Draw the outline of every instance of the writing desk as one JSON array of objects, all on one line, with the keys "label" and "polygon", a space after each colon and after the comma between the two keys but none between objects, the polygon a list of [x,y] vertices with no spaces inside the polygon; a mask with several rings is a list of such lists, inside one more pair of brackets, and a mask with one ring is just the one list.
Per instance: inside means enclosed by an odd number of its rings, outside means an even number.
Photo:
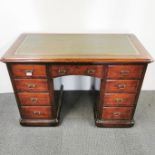
[{"label": "writing desk", "polygon": [[95,77],[101,79],[100,89],[98,92],[98,96],[94,105],[95,125],[102,127],[129,127],[133,126],[134,122],[133,118],[137,103],[141,87],[147,66],[148,63],[152,61],[151,57],[133,34],[22,34],[4,56],[2,57],[2,61],[7,64],[8,69],[14,90],[21,118],[20,123],[26,126],[53,126],[59,124],[59,118],[62,99],[62,87],[58,94],[53,87],[53,78],[69,75],[82,75]]}]

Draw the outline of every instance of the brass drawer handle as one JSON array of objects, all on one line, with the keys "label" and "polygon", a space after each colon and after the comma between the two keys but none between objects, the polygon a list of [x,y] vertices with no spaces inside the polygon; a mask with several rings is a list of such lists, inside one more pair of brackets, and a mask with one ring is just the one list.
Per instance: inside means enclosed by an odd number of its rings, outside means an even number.
[{"label": "brass drawer handle", "polygon": [[119,104],[123,102],[123,99],[121,98],[115,98],[115,102],[118,104]]},{"label": "brass drawer handle", "polygon": [[25,70],[26,77],[27,76],[32,76],[33,74],[33,70]]},{"label": "brass drawer handle", "polygon": [[62,75],[66,73],[66,70],[64,69],[59,69],[58,72],[61,76]]},{"label": "brass drawer handle", "polygon": [[87,72],[89,74],[94,74],[95,72],[95,70],[93,69],[88,69]]},{"label": "brass drawer handle", "polygon": [[37,98],[33,98],[33,96],[30,100],[31,100],[31,102],[35,103],[39,100]]},{"label": "brass drawer handle", "polygon": [[126,88],[126,84],[119,84],[117,85],[118,89],[125,89]]},{"label": "brass drawer handle", "polygon": [[120,73],[122,75],[128,75],[129,73],[129,71],[127,70],[121,70]]},{"label": "brass drawer handle", "polygon": [[116,116],[120,116],[121,114],[121,112],[113,112],[113,115]]},{"label": "brass drawer handle", "polygon": [[36,115],[41,115],[41,112],[39,111],[34,111],[33,114]]},{"label": "brass drawer handle", "polygon": [[30,88],[35,88],[37,86],[34,84],[30,84],[26,85],[28,86],[28,88],[32,89]]}]

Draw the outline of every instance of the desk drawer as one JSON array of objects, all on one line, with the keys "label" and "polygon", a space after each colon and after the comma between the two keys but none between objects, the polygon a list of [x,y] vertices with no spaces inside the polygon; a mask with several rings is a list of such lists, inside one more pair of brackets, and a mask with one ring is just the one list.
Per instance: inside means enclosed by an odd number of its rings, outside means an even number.
[{"label": "desk drawer", "polygon": [[25,77],[29,78],[36,77],[44,77],[48,76],[46,74],[46,66],[44,65],[39,65],[23,64],[12,64],[11,67],[11,71],[13,76],[16,77]]},{"label": "desk drawer", "polygon": [[23,106],[38,106],[42,105],[46,106],[47,105],[51,105],[50,100],[50,98],[49,93],[27,93],[23,92],[25,93],[18,93],[19,101],[20,99],[20,104]]},{"label": "desk drawer", "polygon": [[21,114],[22,118],[29,119],[43,119],[52,118],[52,110],[50,106],[24,106],[22,107],[21,108]]},{"label": "desk drawer", "polygon": [[133,106],[135,101],[135,96],[136,96],[135,94],[131,94],[117,93],[107,93],[104,95],[103,104],[104,102],[104,106]]},{"label": "desk drawer", "polygon": [[48,84],[46,79],[16,79],[14,80],[15,86],[17,91],[35,91],[39,92],[42,91],[48,91]]},{"label": "desk drawer", "polygon": [[108,68],[108,78],[136,78],[134,79],[138,78],[141,78],[143,72],[144,66],[145,65],[109,65]]},{"label": "desk drawer", "polygon": [[84,75],[91,76],[100,77],[100,78],[104,77],[104,66],[100,65],[51,65],[50,68],[50,73],[51,77],[57,77],[67,75]]},{"label": "desk drawer", "polygon": [[121,119],[122,120],[127,119],[131,119],[132,115],[133,108],[131,107],[127,108],[129,107],[120,107],[122,108],[118,107],[104,107],[103,110],[102,118],[104,119],[117,120]]},{"label": "desk drawer", "polygon": [[108,80],[106,81],[105,92],[110,92],[108,93],[112,92],[110,93],[117,92],[115,93],[120,92],[135,93],[136,93],[139,85],[139,80]]}]

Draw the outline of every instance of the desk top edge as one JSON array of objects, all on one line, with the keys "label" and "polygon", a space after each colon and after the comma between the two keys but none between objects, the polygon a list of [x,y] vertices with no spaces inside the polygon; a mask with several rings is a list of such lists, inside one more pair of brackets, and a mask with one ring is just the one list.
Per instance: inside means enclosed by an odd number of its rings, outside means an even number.
[{"label": "desk top edge", "polygon": [[[11,47],[5,54],[1,59],[1,61],[6,63],[13,62],[26,62],[24,63],[33,62],[52,62],[50,63],[54,62],[75,63],[73,62],[82,63],[99,63],[118,62],[127,63],[131,62],[136,63],[149,63],[153,61],[153,59],[134,34],[96,34],[92,33],[88,34],[61,34],[56,34],[52,33],[51,35],[93,35],[125,35],[129,37],[130,39],[130,40],[138,50],[140,54],[137,56],[116,56],[108,56],[108,55],[103,57],[99,56],[88,56],[90,55],[82,56],[71,56],[66,55],[62,57],[56,56],[50,56],[52,57],[44,56],[23,56],[25,57],[14,55],[17,49],[26,37],[26,36],[31,35],[40,35],[44,34],[47,35],[44,33],[24,33],[19,36],[15,42]],[[48,33],[47,33],[48,35],[50,34]]]}]

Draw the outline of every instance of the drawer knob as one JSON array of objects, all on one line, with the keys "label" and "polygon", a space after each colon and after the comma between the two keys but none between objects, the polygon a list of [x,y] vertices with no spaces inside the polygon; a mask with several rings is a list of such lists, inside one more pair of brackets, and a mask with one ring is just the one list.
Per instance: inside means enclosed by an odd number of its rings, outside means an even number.
[{"label": "drawer knob", "polygon": [[117,85],[118,89],[125,89],[126,88],[126,84],[119,84]]},{"label": "drawer knob", "polygon": [[118,105],[119,104],[123,102],[123,99],[121,98],[116,98],[115,101]]},{"label": "drawer knob", "polygon": [[25,72],[26,76],[32,76],[33,74],[33,70],[26,70]]},{"label": "drawer knob", "polygon": [[120,116],[121,114],[121,112],[113,112],[113,115],[116,116]]},{"label": "drawer knob", "polygon": [[34,84],[30,84],[26,85],[28,86],[28,88],[32,89],[30,88],[35,88],[37,86]]},{"label": "drawer knob", "polygon": [[67,71],[63,69],[59,69],[58,73],[61,75],[64,75],[66,72]]},{"label": "drawer knob", "polygon": [[41,115],[41,112],[39,111],[34,111],[33,114],[36,115]]},{"label": "drawer knob", "polygon": [[127,70],[121,70],[120,73],[122,75],[128,75],[129,73],[129,71]]},{"label": "drawer knob", "polygon": [[36,98],[31,98],[31,102],[34,103],[35,103],[39,100]]},{"label": "drawer knob", "polygon": [[87,72],[89,74],[94,74],[95,72],[95,70],[93,69],[88,69]]}]

